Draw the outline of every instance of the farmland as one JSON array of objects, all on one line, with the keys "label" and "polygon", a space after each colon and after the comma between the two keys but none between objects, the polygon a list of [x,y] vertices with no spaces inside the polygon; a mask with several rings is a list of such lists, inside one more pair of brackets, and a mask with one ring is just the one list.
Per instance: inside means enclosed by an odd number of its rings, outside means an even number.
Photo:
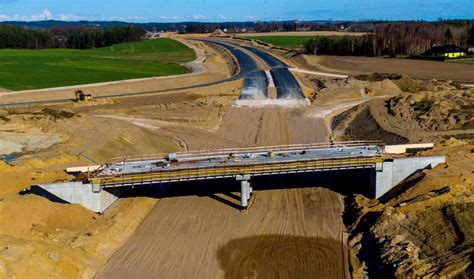
[{"label": "farmland", "polygon": [[142,41],[89,50],[59,49],[29,50],[16,50],[10,49],[0,50],[0,86],[10,90],[24,90],[103,82],[129,79],[182,74],[186,73],[188,69],[178,64],[193,60],[195,55],[193,50],[172,39],[160,39],[158,40]]}]

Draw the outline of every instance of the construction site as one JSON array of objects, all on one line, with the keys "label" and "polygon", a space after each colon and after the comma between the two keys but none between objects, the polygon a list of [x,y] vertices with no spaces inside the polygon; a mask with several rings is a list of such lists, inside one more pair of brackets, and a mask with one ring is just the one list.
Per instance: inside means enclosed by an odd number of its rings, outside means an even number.
[{"label": "construction site", "polygon": [[[0,203],[0,223],[9,225],[0,227],[0,277],[73,278],[366,278],[469,277],[472,273],[474,164],[473,117],[474,90],[467,79],[447,80],[444,68],[437,72],[431,67],[422,67],[415,76],[374,71],[367,65],[350,68],[343,59],[294,53],[220,33],[203,35],[159,34],[179,41],[197,53],[195,60],[182,64],[191,71],[184,75],[25,91],[0,92]],[[464,78],[473,73],[472,65],[450,64]],[[439,62],[421,61],[429,66]]]}]

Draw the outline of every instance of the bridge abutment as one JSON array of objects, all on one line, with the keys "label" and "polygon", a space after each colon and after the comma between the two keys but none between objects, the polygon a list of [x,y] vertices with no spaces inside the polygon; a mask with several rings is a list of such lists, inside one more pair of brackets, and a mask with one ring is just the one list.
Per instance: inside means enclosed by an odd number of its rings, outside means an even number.
[{"label": "bridge abutment", "polygon": [[100,185],[86,184],[82,182],[65,182],[62,183],[34,185],[31,187],[31,191],[36,194],[43,196],[54,202],[66,203],[79,204],[92,211],[102,213],[119,198],[116,194],[100,188]]},{"label": "bridge abutment", "polygon": [[369,194],[361,189],[355,189],[356,192],[367,194],[373,198],[379,198],[405,179],[417,172],[445,162],[445,156],[394,158],[383,158],[383,152],[380,146],[348,142],[339,144],[331,143],[327,145],[301,145],[274,147],[263,147],[237,150],[229,157],[229,150],[198,152],[180,155],[183,160],[181,164],[169,163],[170,158],[157,159],[159,163],[143,159],[133,159],[126,162],[124,160],[107,166],[85,182],[64,182],[52,184],[35,185],[31,187],[32,192],[46,197],[53,201],[80,204],[93,211],[101,213],[107,209],[114,201],[136,186],[143,186],[167,183],[175,183],[225,178],[237,180],[240,184],[240,201],[242,208],[248,208],[252,190],[251,179],[255,177],[290,174],[339,171],[360,172],[367,187],[367,175],[370,171],[371,190]]},{"label": "bridge abutment", "polygon": [[422,157],[402,158],[386,159],[383,163],[377,164],[376,168],[373,171],[371,177],[371,185],[372,193],[374,198],[379,198],[396,186],[404,180],[419,171],[427,169],[431,169],[438,165],[438,164],[445,163],[445,156],[432,156],[428,157]]}]

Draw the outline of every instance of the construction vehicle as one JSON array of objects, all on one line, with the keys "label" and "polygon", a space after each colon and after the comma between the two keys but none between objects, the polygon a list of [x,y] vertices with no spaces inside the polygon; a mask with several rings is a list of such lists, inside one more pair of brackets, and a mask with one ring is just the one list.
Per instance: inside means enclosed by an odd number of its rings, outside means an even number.
[{"label": "construction vehicle", "polygon": [[91,101],[92,99],[92,95],[90,94],[86,94],[81,90],[76,90],[75,93],[75,101],[78,102],[84,102]]}]

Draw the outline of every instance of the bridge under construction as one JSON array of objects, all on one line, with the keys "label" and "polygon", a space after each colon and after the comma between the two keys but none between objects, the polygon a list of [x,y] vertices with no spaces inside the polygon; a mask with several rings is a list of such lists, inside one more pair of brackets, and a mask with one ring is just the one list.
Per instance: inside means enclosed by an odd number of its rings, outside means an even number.
[{"label": "bridge under construction", "polygon": [[234,179],[240,182],[240,203],[243,208],[247,207],[253,190],[251,183],[253,177],[316,172],[367,169],[371,170],[371,188],[372,196],[378,198],[409,176],[416,172],[427,168],[431,168],[445,161],[444,156],[397,158],[388,158],[384,152],[384,145],[377,142],[335,142],[320,144],[304,144],[248,148],[225,149],[150,155],[142,157],[128,157],[112,159],[110,163],[101,166],[87,173],[82,181],[37,185],[32,185],[32,191],[54,200],[80,204],[96,212],[102,212],[110,206],[120,196],[118,191],[124,187],[132,188],[139,186],[202,180],[225,179]]}]

